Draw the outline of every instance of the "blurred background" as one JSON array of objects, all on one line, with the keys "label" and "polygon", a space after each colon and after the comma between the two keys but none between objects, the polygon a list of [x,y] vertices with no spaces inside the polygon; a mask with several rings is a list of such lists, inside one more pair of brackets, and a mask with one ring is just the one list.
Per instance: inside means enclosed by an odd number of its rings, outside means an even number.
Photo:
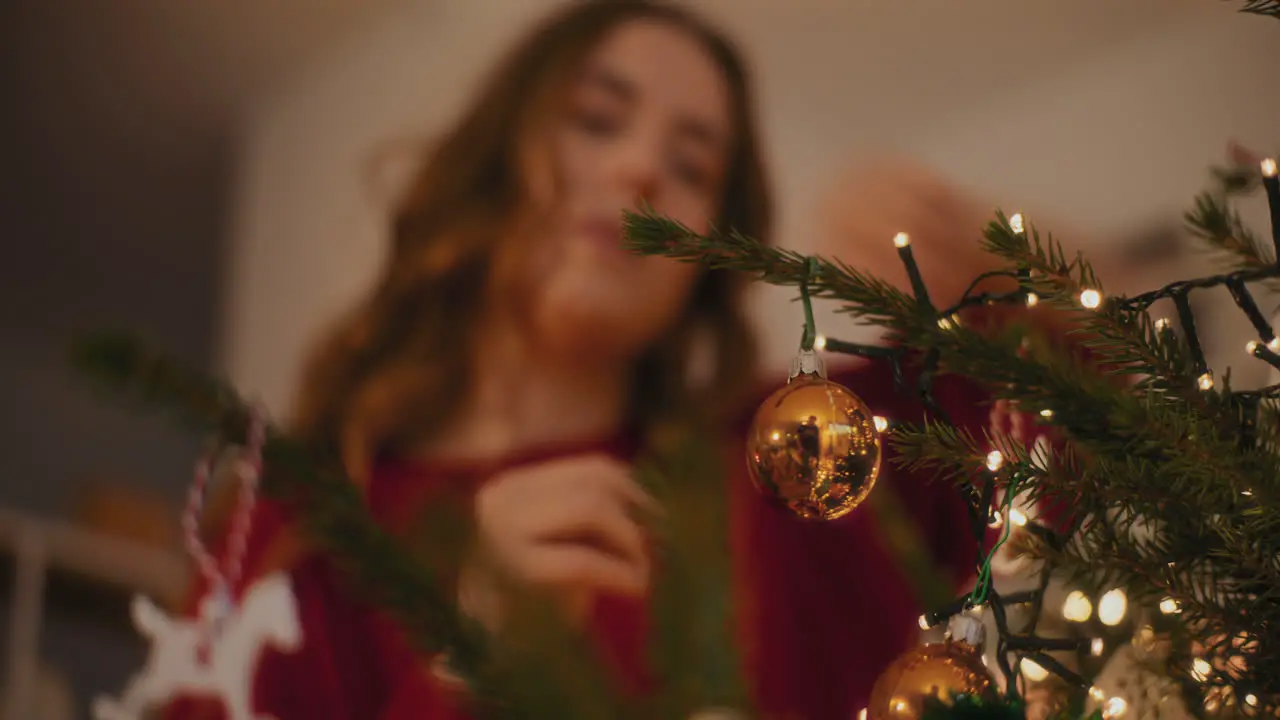
[{"label": "blurred background", "polygon": [[[177,519],[199,441],[99,402],[67,372],[63,349],[77,331],[106,326],[139,330],[191,362],[224,373],[278,414],[286,407],[301,353],[317,328],[362,290],[380,261],[387,178],[376,161],[397,142],[427,138],[456,112],[477,77],[507,41],[558,0],[112,0],[7,0],[0,4],[0,160],[0,217],[6,258],[0,288],[0,377],[6,378],[0,437],[0,629],[7,691],[0,718],[82,718],[92,694],[117,690],[146,655],[130,624],[126,599],[139,590],[172,602],[185,583]],[[704,0],[695,3],[738,37],[756,66],[767,146],[782,203],[781,243],[800,251],[812,250],[819,204],[857,164],[889,153],[913,157],[1010,212],[1018,210],[1105,258],[1109,290],[1141,291],[1177,275],[1204,272],[1207,260],[1187,250],[1179,219],[1231,139],[1267,151],[1280,144],[1280,93],[1274,92],[1280,33],[1274,21],[1235,14],[1236,3],[1213,0],[1076,0],[1070,3],[831,0]],[[1249,329],[1224,293],[1196,307],[1212,365],[1247,385],[1266,382],[1267,371],[1242,356]],[[783,368],[793,353],[799,313],[785,291],[759,289],[754,300],[770,364]],[[826,319],[819,329],[852,340],[860,332]],[[1266,228],[1261,201],[1244,209],[1255,227]]]}]

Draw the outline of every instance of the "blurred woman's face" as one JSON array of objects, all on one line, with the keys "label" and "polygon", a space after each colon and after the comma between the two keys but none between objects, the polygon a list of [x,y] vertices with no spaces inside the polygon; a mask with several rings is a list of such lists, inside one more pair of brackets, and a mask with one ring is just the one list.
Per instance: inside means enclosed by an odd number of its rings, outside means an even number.
[{"label": "blurred woman's face", "polygon": [[615,29],[590,53],[572,84],[564,116],[553,122],[549,147],[554,173],[553,222],[532,253],[534,331],[540,340],[568,348],[634,356],[660,337],[681,315],[702,269],[668,259],[633,255],[623,248],[622,213],[646,203],[656,211],[701,232],[707,230],[719,207],[732,130],[727,83],[713,59],[697,39],[675,27],[653,21],[633,21]]}]

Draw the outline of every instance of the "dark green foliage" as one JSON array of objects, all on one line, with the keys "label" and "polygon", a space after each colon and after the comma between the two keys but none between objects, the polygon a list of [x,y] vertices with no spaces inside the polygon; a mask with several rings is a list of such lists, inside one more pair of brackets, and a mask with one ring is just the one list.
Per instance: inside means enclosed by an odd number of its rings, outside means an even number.
[{"label": "dark green foliage", "polygon": [[[959,695],[946,702],[933,698],[927,698],[921,720],[1026,720],[1026,706],[1021,700],[1005,698],[1000,698],[993,700],[971,695]],[[1102,716],[1100,709],[1086,715],[1080,702],[1069,703],[1057,715],[1050,715],[1044,720],[1101,720]]]},{"label": "dark green foliage", "polygon": [[[670,446],[654,451],[640,476],[666,506],[659,534],[659,571],[655,583],[657,630],[652,654],[659,681],[658,690],[640,701],[618,688],[589,638],[566,626],[557,608],[548,599],[507,587],[503,632],[492,638],[461,612],[441,579],[459,566],[470,523],[445,521],[445,510],[425,512],[422,532],[404,540],[390,536],[369,516],[361,493],[333,457],[299,443],[272,426],[264,450],[263,493],[297,508],[310,540],[337,560],[354,588],[394,617],[423,655],[446,654],[451,671],[466,680],[479,717],[527,720],[615,720],[686,717],[696,709],[716,706],[750,710],[733,641],[726,510],[720,472],[711,461],[718,449],[703,432],[673,431]],[[233,442],[243,441],[251,408],[227,384],[185,367],[123,334],[105,334],[82,341],[73,352],[73,364],[99,386],[143,409],[167,411],[185,426]]]},{"label": "dark green foliage", "polygon": [[1274,18],[1280,18],[1280,0],[1245,0],[1244,6],[1240,11],[1245,13],[1249,13],[1273,17]]},{"label": "dark green foliage", "polygon": [[[263,455],[266,470],[263,480],[263,492],[286,503],[303,503],[308,534],[316,543],[339,559],[358,585],[366,589],[372,599],[393,614],[423,653],[449,652],[455,669],[465,677],[474,677],[486,654],[484,639],[476,628],[461,615],[431,574],[412,562],[393,539],[370,518],[357,485],[348,479],[337,460],[299,443],[270,427]],[[81,341],[73,351],[73,364],[105,390],[114,391],[140,408],[167,411],[185,426],[235,443],[244,440],[250,408],[229,385],[187,368],[123,334],[104,334]]]},{"label": "dark green foliage", "polygon": [[[1002,697],[995,700],[967,694],[960,694],[947,703],[932,697],[924,701],[924,711],[919,720],[1027,720],[1027,707],[1023,701]],[[1102,720],[1102,710],[1097,710],[1086,714],[1081,702],[1069,702],[1055,715],[1046,716],[1046,720]]]},{"label": "dark green foliage", "polygon": [[[1065,450],[1035,463],[1022,448],[1003,446],[1007,462],[998,481],[1007,485],[1016,475],[1038,499],[1064,503],[1072,512],[1058,528],[1037,528],[1031,548],[1065,573],[1129,589],[1131,601],[1152,607],[1167,595],[1180,601],[1191,639],[1209,648],[1242,634],[1253,640],[1242,650],[1249,669],[1210,680],[1256,693],[1280,693],[1280,510],[1280,460],[1273,440],[1240,447],[1240,405],[1224,377],[1208,393],[1196,385],[1202,371],[1185,341],[1147,316],[1150,298],[1106,298],[1098,309],[1083,309],[1078,300],[1083,290],[1105,290],[1084,257],[1069,257],[1052,237],[1041,237],[1033,226],[1018,233],[1001,214],[984,231],[982,247],[1005,263],[1004,270],[1072,320],[1089,360],[1029,340],[1022,331],[993,335],[952,323],[938,324],[952,309],[937,311],[887,282],[822,258],[817,276],[808,278],[812,294],[843,301],[842,312],[885,329],[888,341],[938,354],[940,371],[974,379],[1027,412],[1052,411],[1050,423],[1066,440]],[[764,246],[734,233],[701,236],[669,220],[649,214],[630,214],[626,222],[633,250],[741,271],[777,285],[796,285],[805,275],[808,258]],[[895,431],[893,438],[907,466],[931,468],[957,482],[972,482],[992,439],[974,439],[941,422]],[[1268,264],[1222,199],[1226,190],[1202,197],[1188,220],[1248,268]],[[1259,422],[1262,433],[1276,426],[1277,410],[1266,401]],[[1224,174],[1223,187],[1243,192],[1249,184]]]},{"label": "dark green foliage", "polygon": [[[1249,227],[1244,224],[1239,214],[1231,206],[1231,200],[1256,192],[1260,184],[1259,174],[1251,167],[1234,167],[1216,168],[1212,171],[1212,187],[1201,193],[1195,200],[1193,209],[1185,213],[1184,218],[1187,228],[1197,238],[1230,269],[1260,269],[1268,267],[1275,261],[1273,249],[1266,246]],[[1267,280],[1262,283],[1273,293],[1280,291],[1280,281]]]},{"label": "dark green foliage", "polygon": [[735,644],[737,615],[734,607],[727,493],[723,481],[727,476],[717,459],[720,447],[715,431],[691,432],[686,430],[661,432],[663,446],[652,461],[638,468],[638,478],[665,509],[654,527],[656,551],[655,563],[661,568],[652,593],[653,627],[648,654],[657,679],[664,692],[653,698],[645,717],[683,718],[708,707],[750,709],[749,698]]},{"label": "dark green foliage", "polygon": [[952,697],[949,702],[933,697],[926,698],[921,720],[1026,720],[1026,707],[1021,701],[1002,698],[993,700],[978,696],[965,694]]}]

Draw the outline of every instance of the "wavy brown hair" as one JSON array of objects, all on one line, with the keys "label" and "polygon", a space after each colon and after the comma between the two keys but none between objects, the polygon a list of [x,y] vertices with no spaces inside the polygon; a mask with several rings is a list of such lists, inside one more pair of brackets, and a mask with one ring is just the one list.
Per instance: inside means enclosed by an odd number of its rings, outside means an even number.
[{"label": "wavy brown hair", "polygon": [[[392,218],[390,255],[371,293],[318,344],[304,367],[294,415],[294,430],[306,441],[340,454],[346,468],[356,479],[366,478],[376,457],[430,437],[454,414],[472,388],[469,372],[478,341],[474,329],[495,288],[494,268],[510,250],[516,224],[533,202],[521,155],[563,110],[571,81],[586,56],[612,29],[635,19],[665,23],[697,38],[718,65],[729,88],[734,132],[723,193],[715,223],[763,239],[768,233],[771,213],[746,70],[737,50],[726,38],[683,8],[645,0],[579,1],[545,21],[506,56],[453,127],[422,160]],[[743,280],[722,271],[708,271],[700,279],[684,317],[636,363],[630,419],[640,429],[689,405],[695,393],[686,377],[697,339],[709,337],[713,362],[709,381],[698,389],[698,404],[715,397],[722,408],[740,396],[755,369],[753,339],[740,309]]]}]

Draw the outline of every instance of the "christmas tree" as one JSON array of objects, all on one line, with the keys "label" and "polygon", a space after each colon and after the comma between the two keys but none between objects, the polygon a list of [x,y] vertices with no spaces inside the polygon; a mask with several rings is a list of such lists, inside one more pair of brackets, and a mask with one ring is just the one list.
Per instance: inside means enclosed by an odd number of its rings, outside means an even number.
[{"label": "christmas tree", "polygon": [[[1000,525],[997,542],[977,564],[978,580],[972,591],[925,614],[922,627],[950,624],[959,643],[979,642],[971,617],[986,612],[995,620],[995,660],[1005,681],[1000,694],[981,667],[962,667],[969,681],[950,696],[923,698],[924,716],[1023,717],[1027,703],[1019,681],[1031,667],[1052,673],[1079,691],[1056,714],[1121,717],[1127,703],[1096,686],[1098,638],[1081,627],[1053,638],[1036,634],[1053,576],[1089,591],[1071,594],[1062,612],[1069,621],[1091,615],[1082,606],[1100,591],[1098,615],[1115,616],[1117,603],[1143,621],[1133,645],[1160,646],[1152,672],[1172,682],[1191,708],[1249,715],[1280,713],[1280,386],[1240,392],[1206,366],[1188,301],[1190,293],[1225,286],[1258,333],[1248,352],[1280,369],[1280,342],[1247,287],[1280,279],[1280,186],[1273,158],[1218,171],[1214,188],[1198,198],[1187,222],[1206,243],[1233,258],[1232,272],[1183,281],[1132,298],[1109,296],[1084,257],[1072,257],[1020,215],[998,216],[983,232],[982,246],[1003,264],[992,276],[1009,284],[1000,292],[971,292],[951,307],[935,307],[917,269],[908,236],[893,237],[909,275],[909,292],[844,264],[769,247],[729,230],[703,236],[653,213],[628,214],[627,231],[633,250],[752,274],[767,283],[799,287],[804,298],[836,299],[850,317],[884,328],[886,344],[870,346],[817,337],[810,312],[801,349],[866,355],[897,365],[920,362],[922,383],[900,389],[920,396],[933,413],[926,425],[893,427],[888,437],[907,466],[933,469],[964,495],[974,536],[986,546],[991,525]],[[369,517],[359,491],[337,459],[269,425],[261,429],[262,491],[297,508],[310,536],[407,631],[420,651],[447,659],[446,673],[464,684],[479,716],[511,718],[684,718],[719,708],[746,715],[751,711],[726,623],[729,582],[722,488],[687,480],[717,477],[696,427],[674,427],[637,472],[668,510],[658,528],[662,571],[656,581],[652,660],[657,688],[642,703],[615,690],[592,656],[590,644],[537,597],[521,597],[499,636],[491,636],[462,613],[430,569],[457,558],[427,559],[402,547]],[[88,375],[146,407],[168,409],[188,425],[232,445],[252,444],[256,414],[230,385],[181,365],[126,336],[104,334],[79,345],[75,360]],[[977,438],[953,428],[930,394],[932,377],[949,373],[977,380],[1001,401],[1038,420],[1055,441],[1030,447],[1002,435]],[[1039,563],[1040,583],[1033,591],[1002,596],[991,583],[991,559],[1006,540]],[[971,318],[1006,306],[1035,306],[1036,312],[1066,319],[1075,340],[1068,348],[1030,323],[973,324]],[[1264,188],[1271,212],[1271,247],[1244,227],[1231,207],[1232,198]],[[873,696],[872,718],[915,717],[916,707],[895,696],[877,706]],[[1014,516],[1019,496],[1060,511],[1039,519]],[[1166,297],[1178,308],[1177,327],[1147,310]],[[1276,0],[1248,0],[1243,11],[1280,18]],[[939,656],[952,667],[971,661],[944,648]]]},{"label": "christmas tree", "polygon": [[[926,426],[896,429],[891,438],[906,465],[932,468],[955,482],[970,504],[973,525],[981,539],[990,518],[1014,518],[1007,505],[1024,491],[1037,505],[1067,509],[1057,521],[1041,524],[1021,517],[1023,551],[1041,561],[1041,594],[1052,572],[1094,587],[1113,588],[1099,603],[1100,615],[1131,603],[1155,620],[1141,632],[1169,646],[1163,656],[1167,672],[1182,679],[1205,709],[1233,708],[1249,714],[1277,712],[1280,701],[1280,583],[1280,453],[1280,386],[1238,392],[1206,366],[1188,299],[1192,292],[1225,286],[1259,336],[1246,347],[1250,354],[1280,369],[1280,343],[1247,286],[1280,278],[1280,187],[1274,158],[1216,172],[1216,187],[1199,197],[1187,223],[1212,247],[1230,254],[1238,268],[1229,273],[1181,281],[1134,297],[1109,297],[1085,258],[1067,256],[1053,237],[1044,237],[1020,215],[1000,216],[986,228],[982,246],[1004,264],[989,276],[1006,278],[1012,290],[967,294],[952,307],[933,306],[904,233],[894,238],[911,283],[909,292],[839,262],[809,258],[729,232],[704,236],[654,214],[630,214],[628,232],[635,250],[754,274],[767,283],[800,287],[803,295],[840,300],[842,312],[885,329],[888,348],[825,339],[826,350],[901,361],[922,356],[925,377],[947,372],[982,382],[997,398],[1033,415],[1062,438],[1060,450],[1029,449],[1002,436],[975,438],[948,425],[939,408]],[[983,565],[975,592],[925,617],[926,627],[984,602],[996,619],[998,660],[1011,698],[1017,698],[1016,663],[1026,659],[1087,691],[1089,680],[1050,655],[1050,651],[1091,651],[1089,638],[1044,638],[1033,635],[1042,595],[1002,598],[990,588],[989,566]],[[1013,302],[1066,316],[1086,353],[1066,352],[1027,323],[1009,323],[996,334],[966,323],[966,311]],[[1265,187],[1272,218],[1271,247],[1265,247],[1231,209],[1230,198]],[[1004,605],[1029,602],[1036,607],[1027,630],[1011,628]],[[1147,312],[1155,300],[1173,299],[1181,332]],[[1103,716],[1119,716],[1125,705],[1103,696]],[[928,384],[902,390],[921,393],[928,404]],[[996,497],[1005,497],[1005,509],[993,507]]]}]

